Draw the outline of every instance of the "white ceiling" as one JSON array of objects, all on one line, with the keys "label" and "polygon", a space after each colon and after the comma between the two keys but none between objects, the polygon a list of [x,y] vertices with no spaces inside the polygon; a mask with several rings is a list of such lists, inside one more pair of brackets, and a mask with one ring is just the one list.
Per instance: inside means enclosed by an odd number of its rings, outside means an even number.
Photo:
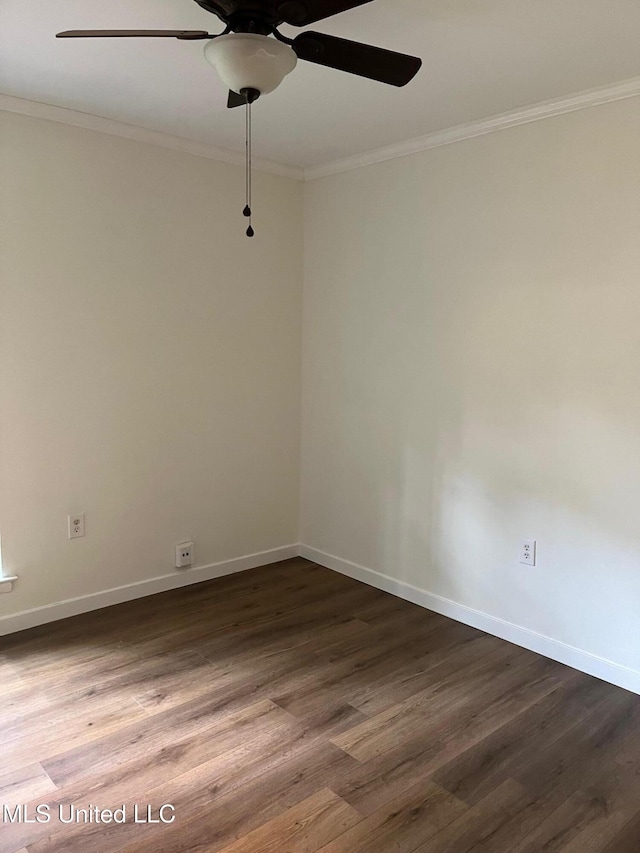
[{"label": "white ceiling", "polygon": [[[421,56],[424,68],[407,88],[398,89],[302,62],[277,91],[257,103],[254,114],[255,155],[295,167],[309,168],[533,104],[640,76],[640,0],[376,0],[317,25],[313,29]],[[217,19],[187,0],[0,0],[0,93],[77,110],[236,151],[243,150],[244,119],[241,110],[226,110],[226,92],[203,56],[203,43],[160,39],[55,40],[54,33],[64,29],[97,28],[162,28],[222,30]],[[300,31],[283,26],[283,33],[293,35]]]}]

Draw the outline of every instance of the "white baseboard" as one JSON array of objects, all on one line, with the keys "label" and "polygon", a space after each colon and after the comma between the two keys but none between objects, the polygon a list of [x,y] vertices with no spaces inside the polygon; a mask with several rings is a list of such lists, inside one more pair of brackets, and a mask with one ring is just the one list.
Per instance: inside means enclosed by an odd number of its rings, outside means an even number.
[{"label": "white baseboard", "polygon": [[413,586],[352,562],[324,552],[312,547],[300,544],[298,554],[302,557],[401,598],[505,640],[640,695],[640,672],[623,666],[522,627]]},{"label": "white baseboard", "polygon": [[303,544],[292,544],[282,547],[190,569],[12,614],[0,618],[0,636],[5,635],[135,599],[263,566],[299,556],[391,594],[505,640],[640,695],[640,672],[584,651],[530,630],[445,598],[352,562]]},{"label": "white baseboard", "polygon": [[135,599],[263,566],[298,556],[298,546],[293,544],[216,563],[192,568],[123,586],[66,600],[5,616],[0,618],[0,636],[12,633]]}]

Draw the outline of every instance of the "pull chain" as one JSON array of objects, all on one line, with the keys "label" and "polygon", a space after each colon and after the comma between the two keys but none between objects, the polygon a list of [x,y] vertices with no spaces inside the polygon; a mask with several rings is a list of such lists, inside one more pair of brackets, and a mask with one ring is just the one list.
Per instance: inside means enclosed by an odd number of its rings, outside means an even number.
[{"label": "pull chain", "polygon": [[251,207],[252,201],[252,116],[251,112],[252,108],[252,99],[247,91],[246,95],[246,197],[246,204],[243,213],[249,220],[249,226],[246,232],[248,237],[253,237],[255,233],[251,223],[252,211]]}]

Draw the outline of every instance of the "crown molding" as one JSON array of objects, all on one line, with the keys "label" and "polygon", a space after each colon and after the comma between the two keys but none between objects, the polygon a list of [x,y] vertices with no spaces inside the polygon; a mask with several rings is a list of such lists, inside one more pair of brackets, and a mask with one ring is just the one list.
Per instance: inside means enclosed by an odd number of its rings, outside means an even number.
[{"label": "crown molding", "polygon": [[[233,165],[245,166],[244,154],[157,131],[75,110],[15,97],[0,93],[0,111],[10,112],[121,137],[135,141],[154,145]],[[257,170],[299,180],[304,180],[304,173],[302,169],[261,159],[253,159],[253,167]]]},{"label": "crown molding", "polygon": [[345,172],[378,163],[399,158],[525,124],[608,103],[640,96],[640,76],[614,84],[585,91],[563,98],[553,99],[481,120],[457,126],[424,136],[367,152],[305,170],[304,177],[307,181]]},{"label": "crown molding", "polygon": [[[585,91],[563,98],[552,99],[485,119],[468,123],[409,140],[310,168],[304,169],[259,159],[253,161],[254,169],[295,179],[308,181],[341,173],[500,131],[521,125],[612,102],[640,96],[640,76],[613,84]],[[0,93],[0,110],[11,112],[118,136],[136,141],[159,146],[234,165],[244,166],[244,155],[230,150],[79,111],[15,97]]]}]

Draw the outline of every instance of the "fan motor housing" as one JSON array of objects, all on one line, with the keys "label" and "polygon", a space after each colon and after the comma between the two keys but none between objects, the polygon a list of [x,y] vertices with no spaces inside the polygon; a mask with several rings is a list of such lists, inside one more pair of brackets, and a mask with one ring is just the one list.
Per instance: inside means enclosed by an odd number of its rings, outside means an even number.
[{"label": "fan motor housing", "polygon": [[[223,22],[227,23],[234,32],[246,32],[266,35],[272,32],[273,28],[283,23],[283,19],[278,10],[284,4],[276,2],[270,3],[241,0],[194,0],[197,4],[207,11],[219,17]],[[289,5],[299,5],[294,3]]]}]

